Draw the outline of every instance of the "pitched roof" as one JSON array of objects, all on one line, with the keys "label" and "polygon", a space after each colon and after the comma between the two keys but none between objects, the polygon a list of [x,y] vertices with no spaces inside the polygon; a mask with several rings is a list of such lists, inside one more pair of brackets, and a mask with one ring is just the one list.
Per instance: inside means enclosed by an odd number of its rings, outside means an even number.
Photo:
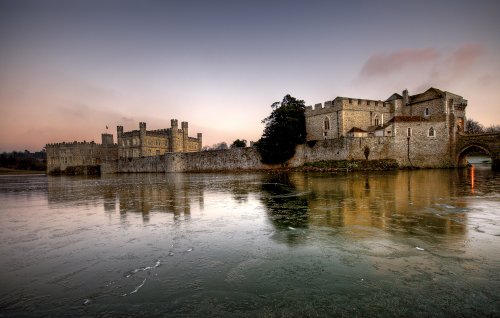
[{"label": "pitched roof", "polygon": [[399,94],[395,93],[393,94],[388,98],[384,101],[387,102],[388,102],[399,99],[402,99],[402,96]]},{"label": "pitched roof", "polygon": [[382,126],[378,125],[373,125],[375,126],[371,126],[367,127],[367,132],[372,132],[377,130],[382,129]]},{"label": "pitched roof", "polygon": [[357,127],[353,127],[352,129],[347,132],[350,133],[361,132],[365,133],[368,132],[362,129]]}]

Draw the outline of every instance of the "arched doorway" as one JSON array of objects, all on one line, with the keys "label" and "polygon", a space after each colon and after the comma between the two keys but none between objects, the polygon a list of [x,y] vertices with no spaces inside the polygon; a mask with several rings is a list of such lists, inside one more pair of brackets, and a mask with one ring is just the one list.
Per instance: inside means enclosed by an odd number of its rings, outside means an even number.
[{"label": "arched doorway", "polygon": [[465,167],[470,164],[477,165],[491,165],[493,160],[492,154],[488,148],[481,145],[476,144],[472,144],[463,148],[459,153],[457,161],[457,167]]}]

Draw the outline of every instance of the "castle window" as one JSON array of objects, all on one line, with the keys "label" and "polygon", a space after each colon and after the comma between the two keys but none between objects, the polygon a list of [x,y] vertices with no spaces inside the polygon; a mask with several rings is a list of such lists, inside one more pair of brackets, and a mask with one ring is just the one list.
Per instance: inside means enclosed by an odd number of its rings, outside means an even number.
[{"label": "castle window", "polygon": [[374,123],[375,126],[379,126],[380,125],[380,121],[378,117],[379,116],[375,116]]},{"label": "castle window", "polygon": [[330,122],[328,117],[325,117],[324,122],[324,128],[325,130],[329,130],[330,128]]},{"label": "castle window", "polygon": [[429,116],[430,114],[430,112],[429,108],[426,108],[424,112],[424,116]]},{"label": "castle window", "polygon": [[408,137],[412,136],[412,129],[411,128],[407,128],[407,135]]},{"label": "castle window", "polygon": [[428,137],[435,137],[435,131],[433,127],[431,127],[430,129],[429,127],[428,133]]}]

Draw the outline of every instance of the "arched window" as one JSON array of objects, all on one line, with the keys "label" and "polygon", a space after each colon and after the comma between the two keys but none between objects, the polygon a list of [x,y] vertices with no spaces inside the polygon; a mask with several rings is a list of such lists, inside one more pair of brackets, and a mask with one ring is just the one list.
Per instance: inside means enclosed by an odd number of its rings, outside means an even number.
[{"label": "arched window", "polygon": [[326,130],[330,130],[330,122],[328,117],[325,117],[324,122],[324,129]]},{"label": "arched window", "polygon": [[380,125],[380,121],[378,116],[375,116],[374,123],[375,126],[379,126]]},{"label": "arched window", "polygon": [[435,131],[433,127],[429,128],[428,132],[428,136],[431,137],[435,137]]}]

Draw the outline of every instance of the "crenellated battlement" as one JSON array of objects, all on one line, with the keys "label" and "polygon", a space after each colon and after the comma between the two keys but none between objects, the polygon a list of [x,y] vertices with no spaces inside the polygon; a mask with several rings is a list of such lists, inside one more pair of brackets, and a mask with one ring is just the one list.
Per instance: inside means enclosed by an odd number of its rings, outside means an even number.
[{"label": "crenellated battlement", "polygon": [[323,103],[318,103],[313,106],[306,106],[305,110],[306,116],[313,116],[317,114],[322,114],[326,112],[333,111],[337,108],[340,110],[340,108],[371,107],[388,107],[392,104],[379,100],[375,100],[363,99],[344,97],[337,97],[333,100],[326,101]]},{"label": "crenellated battlement", "polygon": [[88,142],[86,141],[81,142],[75,141],[73,142],[66,142],[54,143],[50,143],[46,144],[46,147],[59,147],[63,146],[67,147],[71,147],[85,145],[100,146],[103,144],[96,143],[93,141]]}]

